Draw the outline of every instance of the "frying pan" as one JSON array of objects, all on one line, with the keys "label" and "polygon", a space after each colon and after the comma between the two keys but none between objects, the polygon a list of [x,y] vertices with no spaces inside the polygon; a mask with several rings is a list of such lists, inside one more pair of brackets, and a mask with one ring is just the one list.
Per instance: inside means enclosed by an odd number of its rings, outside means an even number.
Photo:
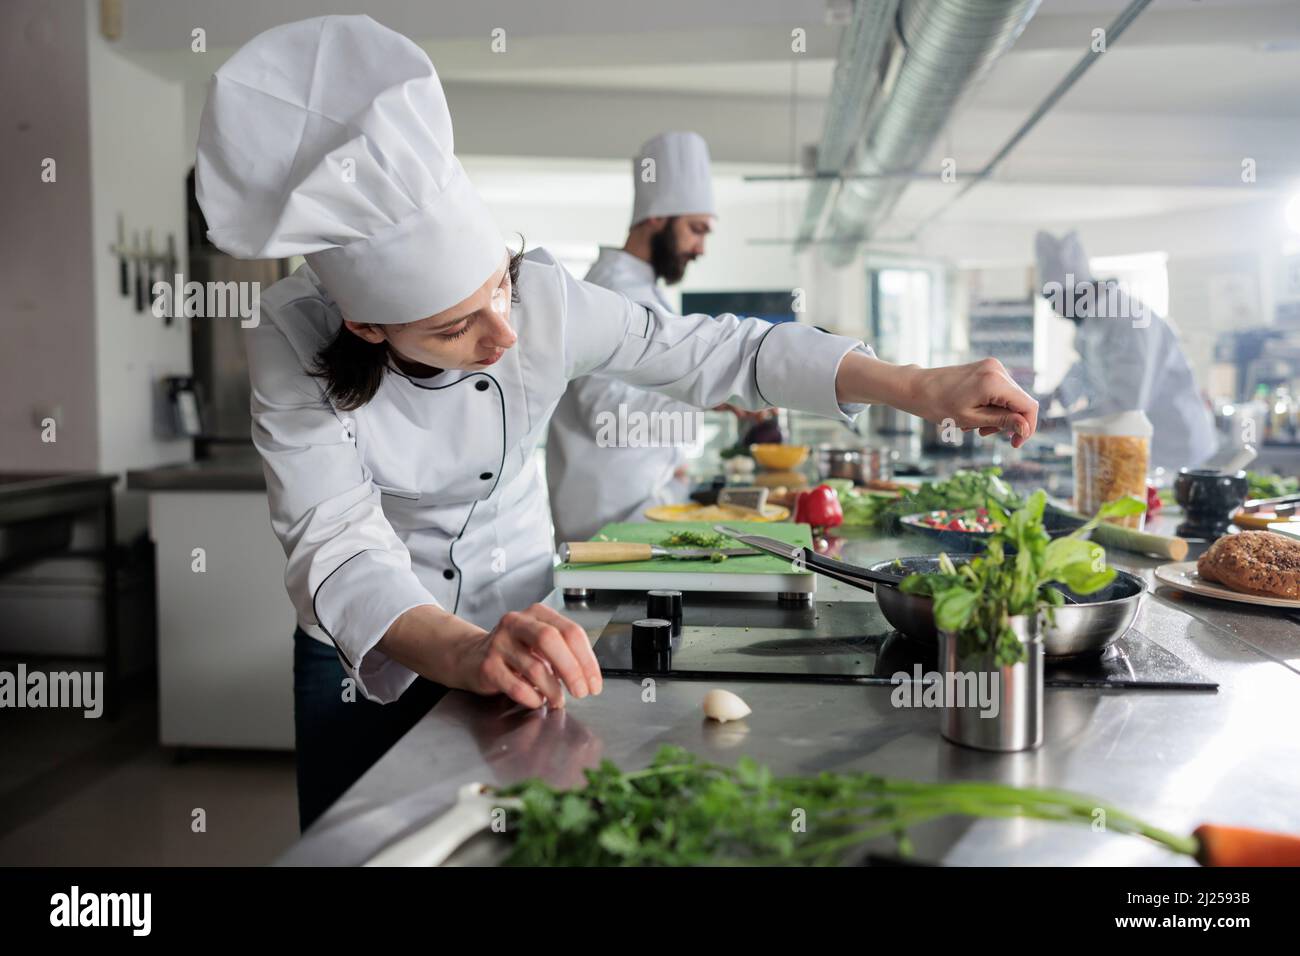
[{"label": "frying pan", "polygon": [[[902,592],[897,585],[910,573],[932,573],[938,569],[939,555],[895,558],[865,567],[826,557],[806,549],[761,535],[754,535],[719,524],[713,529],[757,550],[800,563],[809,570],[857,588],[874,592],[882,614],[895,629],[913,639],[937,645],[937,634],[931,598]],[[1054,610],[1054,623],[1043,622],[1044,654],[1053,657],[1076,656],[1101,653],[1127,631],[1136,615],[1146,588],[1141,578],[1119,569],[1115,580],[1096,595],[1080,596],[1061,585],[1052,585],[1063,593],[1067,603]],[[948,555],[956,565],[971,560],[972,554]]]},{"label": "frying pan", "polygon": [[[1117,575],[1110,585],[1091,595],[1079,595],[1060,584],[1051,585],[1066,596],[1066,604],[1053,610],[1054,622],[1042,621],[1042,633],[1045,654],[1049,657],[1069,657],[1100,654],[1128,630],[1136,616],[1147,587],[1142,579],[1126,571],[1116,569]],[[908,594],[895,587],[878,587],[875,592],[879,607],[886,620],[901,633],[926,644],[937,642],[937,630],[933,615],[933,599],[927,596]],[[873,565],[870,570],[879,571],[887,568],[896,573],[933,573],[938,570],[938,555],[927,555],[894,559]],[[969,560],[973,555],[950,555],[956,565]]]}]

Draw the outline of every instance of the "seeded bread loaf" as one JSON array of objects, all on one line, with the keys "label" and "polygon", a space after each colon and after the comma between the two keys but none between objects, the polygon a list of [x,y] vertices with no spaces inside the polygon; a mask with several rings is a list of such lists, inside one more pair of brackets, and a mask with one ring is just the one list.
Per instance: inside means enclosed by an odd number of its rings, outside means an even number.
[{"label": "seeded bread loaf", "polygon": [[1300,599],[1300,542],[1269,531],[1245,531],[1219,538],[1197,561],[1197,570],[1201,578],[1244,593],[1293,599]]}]

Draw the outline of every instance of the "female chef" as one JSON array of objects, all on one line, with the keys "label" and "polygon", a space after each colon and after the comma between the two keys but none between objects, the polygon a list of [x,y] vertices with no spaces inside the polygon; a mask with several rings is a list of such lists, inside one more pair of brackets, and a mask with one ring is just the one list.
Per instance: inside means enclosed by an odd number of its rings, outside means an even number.
[{"label": "female chef", "polygon": [[601,692],[602,677],[584,630],[538,600],[549,590],[552,559],[547,506],[532,455],[569,380],[597,371],[705,408],[728,402],[751,408],[780,405],[846,421],[867,403],[880,402],[987,434],[1005,430],[1018,446],[1035,431],[1037,406],[994,361],[930,370],[879,362],[861,343],[804,326],[725,316],[675,316],[573,278],[544,250],[513,257],[454,153],[451,119],[435,69],[418,45],[364,16],[328,16],[276,27],[253,39],[214,74],[200,129],[196,189],[214,244],[236,257],[306,256],[306,264],[261,295],[261,323],[247,334],[254,441],[264,461],[273,527],[287,553],[286,587],[296,610],[295,695],[300,811],[304,827],[400,736],[446,687],[507,696],[531,709]]}]

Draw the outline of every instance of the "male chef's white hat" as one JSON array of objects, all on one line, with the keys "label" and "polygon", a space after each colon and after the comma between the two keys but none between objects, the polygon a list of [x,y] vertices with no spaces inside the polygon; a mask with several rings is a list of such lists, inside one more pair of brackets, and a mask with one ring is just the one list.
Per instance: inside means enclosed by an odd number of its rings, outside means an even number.
[{"label": "male chef's white hat", "polygon": [[633,226],[649,218],[696,214],[715,215],[708,148],[703,138],[694,132],[664,132],[644,143],[633,160],[635,194],[632,221]]},{"label": "male chef's white hat", "polygon": [[279,258],[301,253],[349,320],[377,323],[407,322],[433,315],[461,301],[478,289],[505,261],[505,244],[491,216],[454,154],[452,124],[442,87],[428,56],[412,41],[363,15],[313,18],[273,28],[252,39],[214,74],[201,122],[196,167],[196,192],[214,245],[239,258]]},{"label": "male chef's white hat", "polygon": [[1035,247],[1040,293],[1048,283],[1060,283],[1063,290],[1067,287],[1067,276],[1074,277],[1068,287],[1071,292],[1080,283],[1093,280],[1087,256],[1076,231],[1071,231],[1058,240],[1046,231],[1039,231],[1035,238]]}]

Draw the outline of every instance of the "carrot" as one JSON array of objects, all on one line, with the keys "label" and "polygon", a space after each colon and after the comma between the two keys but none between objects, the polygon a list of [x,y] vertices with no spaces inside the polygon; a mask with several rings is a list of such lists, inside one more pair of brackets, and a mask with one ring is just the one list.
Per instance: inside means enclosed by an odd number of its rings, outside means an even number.
[{"label": "carrot", "polygon": [[1300,866],[1300,837],[1246,828],[1204,823],[1193,832],[1198,842],[1196,858],[1202,866],[1229,867],[1267,867]]}]

